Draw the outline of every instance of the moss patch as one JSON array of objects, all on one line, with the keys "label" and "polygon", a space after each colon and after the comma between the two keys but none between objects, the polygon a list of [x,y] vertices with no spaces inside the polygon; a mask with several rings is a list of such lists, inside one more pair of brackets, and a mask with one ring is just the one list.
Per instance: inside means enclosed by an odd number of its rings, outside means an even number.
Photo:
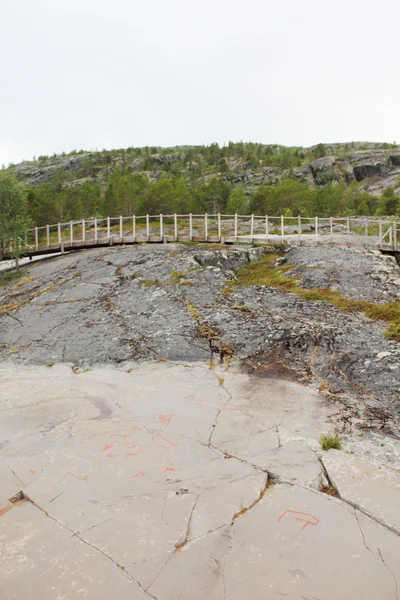
[{"label": "moss patch", "polygon": [[288,263],[276,267],[276,262],[282,255],[278,253],[268,253],[260,258],[257,262],[250,263],[238,271],[235,282],[228,282],[228,286],[224,293],[233,290],[234,286],[244,286],[261,285],[274,287],[283,291],[295,294],[306,300],[313,301],[323,301],[334,305],[343,311],[362,312],[371,319],[389,322],[389,328],[384,332],[387,338],[400,342],[400,302],[396,301],[381,305],[365,301],[345,298],[337,291],[327,287],[320,287],[309,289],[304,289],[299,286],[298,279],[290,277],[288,273],[294,269],[295,265]]}]

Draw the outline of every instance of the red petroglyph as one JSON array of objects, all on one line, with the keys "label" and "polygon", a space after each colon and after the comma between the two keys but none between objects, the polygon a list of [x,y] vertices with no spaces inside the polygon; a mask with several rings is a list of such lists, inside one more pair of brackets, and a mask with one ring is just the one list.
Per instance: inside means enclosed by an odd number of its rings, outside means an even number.
[{"label": "red petroglyph", "polygon": [[140,427],[135,426],[130,429],[125,429],[127,430],[122,429],[118,429],[109,437],[120,437],[124,439],[125,440],[136,431],[140,431]]},{"label": "red petroglyph", "polygon": [[106,457],[111,458],[113,458],[118,457],[116,455],[106,454]]},{"label": "red petroglyph", "polygon": [[165,438],[162,434],[158,433],[156,436],[152,436],[152,439],[153,443],[162,448],[166,449],[170,449],[170,448],[179,446],[179,443],[174,443]]},{"label": "red petroglyph", "polygon": [[192,395],[185,397],[184,401],[188,404],[199,406],[208,410],[214,410],[218,412],[219,412],[225,408],[226,404],[215,404],[211,403],[204,399],[197,399]]},{"label": "red petroglyph", "polygon": [[109,444],[104,444],[106,445],[102,448],[101,452],[103,452],[107,451],[113,447],[117,442],[116,441]]},{"label": "red petroglyph", "polygon": [[128,453],[126,454],[126,458],[135,456],[139,454],[145,452],[143,450],[133,453]]},{"label": "red petroglyph", "polygon": [[77,476],[71,472],[68,471],[65,475],[58,480],[59,482],[63,480],[67,475],[71,475],[73,477],[78,480],[87,482],[88,480],[88,476],[86,475],[83,477],[82,478]]},{"label": "red petroglyph", "polygon": [[130,479],[138,477],[142,477],[146,475],[146,473],[144,472],[139,472],[134,475],[130,477]]},{"label": "red petroglyph", "polygon": [[34,476],[36,474],[36,470],[30,469],[29,468],[29,472],[33,474]]},{"label": "red petroglyph", "polygon": [[153,418],[156,421],[160,421],[163,426],[166,426],[170,424],[172,417],[177,417],[177,415],[173,414],[168,414],[164,415],[154,415]]},{"label": "red petroglyph", "polygon": [[169,467],[166,467],[164,470],[164,472],[172,472],[184,470],[181,468],[177,468],[177,469]]},{"label": "red petroglyph", "polygon": [[301,517],[311,517],[312,520],[307,519],[305,518],[293,517],[293,519],[304,523],[303,527],[301,529],[302,532],[307,526],[307,525],[311,525],[315,526],[319,524],[319,519],[318,519],[313,515],[306,513],[295,511],[288,509],[290,510],[287,510],[279,517],[278,522],[279,522],[286,516],[291,513],[294,515],[301,515]]},{"label": "red petroglyph", "polygon": [[136,443],[128,442],[124,442],[124,446],[127,448],[131,449],[136,447],[140,444]]}]

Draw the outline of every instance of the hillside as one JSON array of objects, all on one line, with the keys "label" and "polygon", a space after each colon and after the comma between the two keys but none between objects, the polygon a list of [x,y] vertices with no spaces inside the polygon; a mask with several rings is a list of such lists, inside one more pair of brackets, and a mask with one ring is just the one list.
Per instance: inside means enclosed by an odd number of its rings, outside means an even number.
[{"label": "hillside", "polygon": [[[36,159],[11,166],[17,178],[28,187],[32,220],[39,224],[61,220],[108,214],[112,215],[153,212],[247,212],[277,214],[289,210],[293,214],[329,216],[337,214],[395,214],[399,211],[400,181],[400,145],[364,143],[319,145],[308,148],[267,145],[240,142],[221,147],[216,144],[208,146],[182,146],[171,148],[149,147],[90,152],[78,151],[50,157],[40,156]],[[387,199],[380,204],[379,198],[383,195]]]}]

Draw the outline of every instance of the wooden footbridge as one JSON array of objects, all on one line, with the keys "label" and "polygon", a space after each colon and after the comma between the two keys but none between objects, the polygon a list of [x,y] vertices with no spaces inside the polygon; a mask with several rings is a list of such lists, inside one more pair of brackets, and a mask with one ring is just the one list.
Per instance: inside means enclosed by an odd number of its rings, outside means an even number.
[{"label": "wooden footbridge", "polygon": [[[108,246],[147,243],[193,242],[200,243],[274,243],[290,245],[360,247],[400,252],[400,223],[390,219],[359,218],[328,218],[278,217],[247,215],[198,214],[178,215],[159,215],[96,218],[31,228],[21,242],[21,254],[26,257]],[[11,243],[9,249],[9,257],[14,253]]]}]

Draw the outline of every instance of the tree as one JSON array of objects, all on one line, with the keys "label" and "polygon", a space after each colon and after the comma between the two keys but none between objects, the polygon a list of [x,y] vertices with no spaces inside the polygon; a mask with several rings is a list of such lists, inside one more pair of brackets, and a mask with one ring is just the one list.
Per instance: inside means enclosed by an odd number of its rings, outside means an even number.
[{"label": "tree", "polygon": [[325,146],[323,143],[319,143],[316,147],[314,153],[315,158],[321,158],[326,156],[326,151]]},{"label": "tree", "polygon": [[226,206],[226,210],[227,214],[239,214],[244,215],[248,213],[248,207],[249,203],[243,188],[240,184],[239,186],[235,187],[229,196],[228,201]]},{"label": "tree", "polygon": [[381,197],[377,210],[377,214],[380,216],[385,216],[394,215],[398,213],[400,206],[400,199],[396,196],[393,188],[389,187],[390,188],[385,189]]},{"label": "tree", "polygon": [[0,257],[4,257],[9,250],[10,244],[12,247],[12,254],[16,262],[16,268],[18,268],[18,260],[21,253],[22,245],[28,225],[27,206],[27,195],[26,188],[16,180],[13,174],[8,171],[0,171]]}]

